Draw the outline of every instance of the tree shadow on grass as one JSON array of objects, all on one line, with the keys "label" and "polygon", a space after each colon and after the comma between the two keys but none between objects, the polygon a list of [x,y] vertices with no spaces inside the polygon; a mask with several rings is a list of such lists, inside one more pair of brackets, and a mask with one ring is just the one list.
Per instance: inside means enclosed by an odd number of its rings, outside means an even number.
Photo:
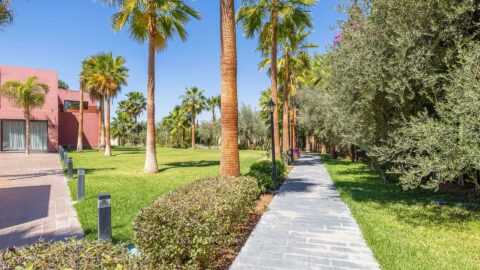
[{"label": "tree shadow on grass", "polygon": [[200,160],[202,161],[195,161],[179,162],[175,162],[163,164],[160,165],[167,166],[167,167],[160,169],[159,172],[163,172],[170,169],[177,168],[190,168],[199,167],[197,168],[204,167],[218,166],[220,165],[220,161],[208,160],[210,161],[204,160]]},{"label": "tree shadow on grass", "polygon": [[[341,192],[342,196],[348,197],[357,202],[364,203],[374,202],[379,204],[379,207],[386,208],[391,213],[395,215],[398,220],[413,225],[430,227],[436,225],[457,225],[476,218],[480,218],[480,211],[463,207],[462,204],[466,202],[465,198],[439,191],[439,192],[424,189],[404,190],[397,184],[383,184],[380,180],[378,173],[371,171],[367,164],[355,164],[345,160],[340,160],[330,161],[327,157],[322,157],[326,164],[332,166],[338,165],[331,174],[337,188]],[[446,206],[440,206],[431,200],[435,198],[447,201],[450,204]]]}]

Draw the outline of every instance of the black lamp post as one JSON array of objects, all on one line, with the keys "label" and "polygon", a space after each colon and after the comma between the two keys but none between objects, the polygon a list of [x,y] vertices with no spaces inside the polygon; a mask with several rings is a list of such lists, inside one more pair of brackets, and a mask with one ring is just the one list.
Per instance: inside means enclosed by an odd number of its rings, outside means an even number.
[{"label": "black lamp post", "polygon": [[271,176],[274,184],[275,191],[278,187],[278,182],[276,172],[276,166],[275,147],[275,143],[274,116],[274,110],[276,105],[271,98],[268,103],[269,109],[270,107],[271,125],[272,147],[272,172]]}]

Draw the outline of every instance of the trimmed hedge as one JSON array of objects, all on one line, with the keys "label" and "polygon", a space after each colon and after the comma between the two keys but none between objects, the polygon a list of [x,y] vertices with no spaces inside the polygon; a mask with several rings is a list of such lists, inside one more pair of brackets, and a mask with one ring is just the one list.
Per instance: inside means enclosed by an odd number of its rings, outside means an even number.
[{"label": "trimmed hedge", "polygon": [[249,217],[249,213],[254,207],[260,192],[256,179],[249,177],[219,177],[200,180],[163,196],[142,210],[137,217],[133,224],[135,242],[142,253],[142,258],[148,267],[156,269],[209,269],[214,262],[215,257],[221,249],[227,247],[235,238],[235,227],[247,221]]},{"label": "trimmed hedge", "polygon": [[[271,176],[272,166],[272,162],[269,160],[261,160],[251,165],[250,171],[247,175],[251,176],[257,179],[260,187],[263,191],[270,190],[274,190],[274,185],[273,180]],[[279,186],[282,184],[287,174],[287,168],[282,161],[276,160],[276,172]]]},{"label": "trimmed hedge", "polygon": [[49,243],[43,242],[31,245],[23,248],[6,250],[1,252],[0,263],[0,269],[91,269],[146,269],[134,258],[129,258],[128,251],[124,246],[95,241],[85,241],[73,239],[66,240],[68,241]]}]

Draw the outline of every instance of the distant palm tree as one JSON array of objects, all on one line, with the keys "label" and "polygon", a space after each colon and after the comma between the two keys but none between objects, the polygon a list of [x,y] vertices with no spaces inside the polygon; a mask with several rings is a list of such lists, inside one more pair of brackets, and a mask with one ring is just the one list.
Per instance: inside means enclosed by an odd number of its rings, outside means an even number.
[{"label": "distant palm tree", "polygon": [[[92,63],[92,58],[88,58],[82,62],[82,70],[80,74],[80,95],[79,118],[79,125],[77,139],[77,152],[83,152],[83,131],[84,117],[83,98],[84,90],[91,93],[95,91],[92,89],[86,89],[86,86],[90,84],[87,82],[91,76],[90,74],[93,70],[94,67]],[[59,89],[61,86],[60,79],[59,81]],[[60,88],[63,89],[65,88]]]},{"label": "distant palm tree", "polygon": [[125,111],[129,113],[134,119],[134,123],[136,124],[138,119],[138,117],[147,107],[147,101],[144,95],[140,92],[132,91],[127,94],[127,99],[125,102]]},{"label": "distant palm tree", "polygon": [[[293,26],[297,28],[304,26],[308,27],[312,27],[312,20],[309,11],[305,9],[316,4],[316,0],[245,0],[237,15],[237,20],[242,23],[244,32],[248,38],[252,38],[258,34],[258,49],[265,55],[270,55],[271,61],[271,98],[276,105],[278,103],[277,66],[277,55],[279,35]],[[281,158],[280,151],[280,144],[279,121],[278,107],[275,107],[274,112],[274,136],[273,136],[276,153],[276,158]]]},{"label": "distant palm tree", "polygon": [[197,11],[190,7],[180,0],[131,0],[127,1],[123,0],[102,0],[118,6],[119,10],[112,18],[114,31],[120,31],[128,22],[130,34],[134,39],[142,43],[148,40],[148,69],[147,124],[146,157],[144,171],[146,173],[158,173],[158,167],[156,153],[155,116],[155,105],[154,101],[155,91],[155,52],[163,50],[166,48],[168,40],[173,38],[177,34],[182,40],[186,40],[187,33],[183,26],[193,17],[199,19],[200,15]]},{"label": "distant palm tree", "polygon": [[200,90],[196,87],[187,88],[185,94],[181,96],[182,101],[182,105],[185,109],[185,110],[189,115],[192,120],[191,125],[191,147],[194,148],[195,146],[195,128],[196,118],[198,114],[206,108],[206,98],[204,95],[204,91]]},{"label": "distant palm tree", "polygon": [[122,56],[113,57],[112,53],[103,53],[93,57],[93,63],[94,67],[87,80],[86,79],[88,89],[98,89],[102,92],[106,99],[105,122],[106,122],[105,129],[105,137],[106,141],[105,146],[105,156],[111,156],[111,149],[110,118],[110,112],[111,98],[115,96],[120,91],[122,86],[126,85],[126,81],[128,77],[128,68],[125,67],[126,60]]},{"label": "distant palm tree", "polygon": [[213,124],[216,120],[216,116],[215,111],[218,106],[220,109],[221,101],[221,96],[215,96],[213,97],[207,98],[206,102],[208,106],[208,108],[212,113],[212,122]]},{"label": "distant palm tree", "polygon": [[119,142],[120,145],[124,145],[126,141],[126,138],[132,129],[134,125],[132,117],[126,112],[117,112],[117,117],[112,119],[112,134],[114,138],[118,138]]},{"label": "distant palm tree", "polygon": [[26,123],[26,134],[25,151],[27,155],[30,153],[30,116],[33,109],[42,107],[45,103],[46,95],[48,93],[49,89],[48,85],[38,82],[38,78],[35,76],[29,78],[23,83],[19,81],[8,81],[3,84],[0,88],[0,93],[4,96],[9,99],[18,107],[23,109],[25,119]]},{"label": "distant palm tree", "polygon": [[232,176],[236,176],[240,175],[239,147],[238,142],[238,107],[237,84],[237,56],[236,33],[235,10],[235,5],[234,0],[220,0],[220,18],[221,32],[220,36],[221,44],[221,52],[220,56],[221,62],[221,165],[221,175]]},{"label": "distant palm tree", "polygon": [[180,132],[181,130],[183,132],[182,141],[183,144],[184,142],[185,128],[188,126],[189,122],[189,118],[186,113],[185,108],[180,106],[175,106],[175,107],[172,112],[170,112],[169,116],[166,117],[164,121],[164,125],[170,133],[172,138],[174,138],[175,146],[175,147],[179,147],[180,146],[179,142]]},{"label": "distant palm tree", "polygon": [[10,9],[9,4],[10,1],[8,0],[0,0],[0,30],[7,25],[12,23],[13,21],[13,11]]}]

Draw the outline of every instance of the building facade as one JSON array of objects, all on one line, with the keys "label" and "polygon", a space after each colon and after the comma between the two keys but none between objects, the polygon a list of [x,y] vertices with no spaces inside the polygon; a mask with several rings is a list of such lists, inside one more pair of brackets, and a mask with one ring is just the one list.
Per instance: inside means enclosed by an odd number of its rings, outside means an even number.
[{"label": "building facade", "polygon": [[[40,108],[33,109],[31,113],[30,144],[31,151],[57,151],[59,145],[74,147],[77,143],[79,120],[80,92],[73,90],[64,90],[58,88],[58,71],[0,65],[0,85],[7,81],[15,80],[23,82],[29,77],[36,76],[39,82],[43,83],[49,86],[49,91],[47,95],[45,104]],[[15,107],[11,101],[4,97],[0,97],[0,151],[25,151],[25,120],[22,108]],[[86,148],[96,148],[98,144],[100,114],[96,104],[97,102],[89,97],[88,93],[84,93],[84,128],[83,143]]]}]

